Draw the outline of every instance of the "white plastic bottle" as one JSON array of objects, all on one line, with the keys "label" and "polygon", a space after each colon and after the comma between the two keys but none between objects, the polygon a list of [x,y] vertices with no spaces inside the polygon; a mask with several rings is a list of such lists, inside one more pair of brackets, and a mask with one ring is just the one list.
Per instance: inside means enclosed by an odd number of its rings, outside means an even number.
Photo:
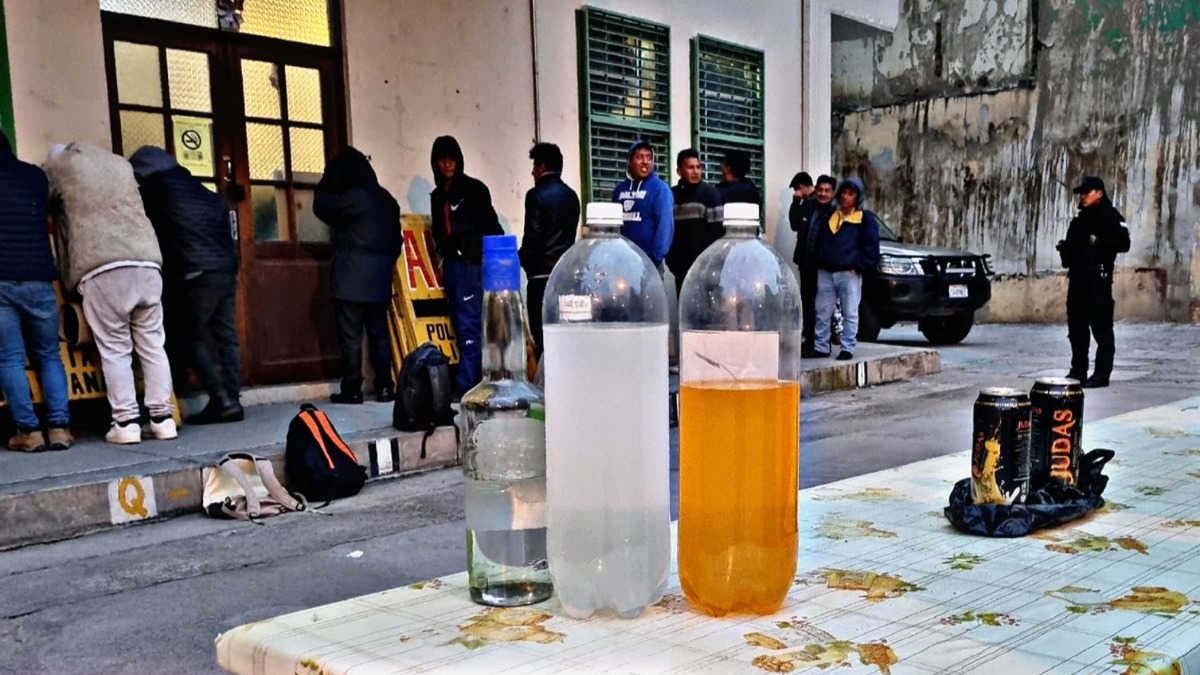
[{"label": "white plastic bottle", "polygon": [[620,204],[594,203],[587,206],[588,235],[563,255],[548,281],[544,304],[548,558],[557,596],[566,614],[580,619],[605,608],[629,619],[663,597],[670,566],[668,319],[666,297],[661,276],[644,253],[620,233],[622,210]]}]

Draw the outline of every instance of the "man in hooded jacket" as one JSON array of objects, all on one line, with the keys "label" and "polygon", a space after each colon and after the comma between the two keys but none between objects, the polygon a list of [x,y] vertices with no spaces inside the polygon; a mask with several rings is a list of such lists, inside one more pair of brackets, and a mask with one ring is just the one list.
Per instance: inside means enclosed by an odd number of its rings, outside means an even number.
[{"label": "man in hooded jacket", "polygon": [[331,159],[317,187],[313,203],[313,213],[330,227],[333,251],[330,269],[331,288],[341,360],[342,378],[340,392],[330,398],[335,403],[357,404],[363,402],[362,345],[365,328],[377,400],[384,403],[394,400],[391,352],[387,328],[387,308],[391,301],[393,270],[403,247],[399,205],[392,195],[380,185],[367,157],[357,149],[348,146]]},{"label": "man in hooded jacket", "polygon": [[646,141],[639,139],[632,144],[627,155],[627,178],[617,185],[613,192],[612,201],[623,205],[623,222],[621,233],[644,251],[661,274],[664,270],[663,262],[671,246],[674,234],[674,200],[669,186],[657,176],[654,170],[654,155],[652,146]]},{"label": "man in hooded jacket", "polygon": [[[1059,242],[1058,247],[1064,267],[1068,268],[1068,288],[1067,307],[1069,339],[1072,352],[1071,367],[1067,376],[1078,380],[1087,388],[1108,386],[1115,358],[1115,339],[1113,329],[1114,300],[1112,294],[1113,274],[1116,254],[1130,250],[1130,238],[1121,213],[1115,209],[1108,196],[1102,178],[1087,175],[1073,191],[1079,198],[1079,213],[1070,223],[1065,240]],[[1091,336],[1096,338],[1097,350],[1093,375],[1087,377]]]},{"label": "man in hooded jacket", "polygon": [[430,159],[436,186],[431,193],[431,207],[432,233],[442,261],[443,282],[459,351],[459,366],[455,382],[455,398],[459,398],[481,380],[482,360],[482,241],[484,236],[503,234],[488,188],[480,181],[464,173],[463,153],[457,140],[451,136],[442,136],[434,140]]},{"label": "man in hooded jacket", "polygon": [[842,182],[836,193],[837,208],[826,218],[814,219],[810,226],[815,229],[809,236],[815,238],[815,258],[818,269],[818,287],[816,303],[816,321],[813,350],[803,355],[828,357],[830,352],[831,326],[835,305],[840,301],[843,320],[843,329],[838,360],[851,360],[856,346],[858,315],[862,292],[862,277],[865,272],[878,266],[880,256],[878,220],[872,212],[863,208],[864,186],[860,178],[852,177]]},{"label": "man in hooded jacket", "polygon": [[240,351],[235,321],[238,265],[225,202],[218,194],[206,188],[161,147],[143,146],[130,157],[146,213],[155,229],[163,256],[164,306],[168,355],[173,365],[193,367],[210,400],[203,411],[188,418],[188,424],[235,423],[245,417],[240,401]]}]

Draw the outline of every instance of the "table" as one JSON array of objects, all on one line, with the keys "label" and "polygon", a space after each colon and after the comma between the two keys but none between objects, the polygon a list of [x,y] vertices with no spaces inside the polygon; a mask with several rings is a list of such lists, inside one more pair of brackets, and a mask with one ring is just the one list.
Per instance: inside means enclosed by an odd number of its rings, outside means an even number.
[{"label": "table", "polygon": [[555,599],[527,608],[489,609],[470,603],[465,572],[238,627],[216,638],[220,666],[240,675],[472,672],[542,674],[619,672],[630,673],[780,672],[915,673],[1200,673],[1200,397],[1087,424],[1083,446],[1114,448],[1106,507],[1082,520],[1023,539],[989,539],[956,533],[940,513],[953,483],[970,471],[966,452],[801,491],[801,553],[796,580],[782,610],[773,616],[706,617],[688,608],[673,570],[668,595],[633,621],[598,616],[582,622],[560,615]]}]

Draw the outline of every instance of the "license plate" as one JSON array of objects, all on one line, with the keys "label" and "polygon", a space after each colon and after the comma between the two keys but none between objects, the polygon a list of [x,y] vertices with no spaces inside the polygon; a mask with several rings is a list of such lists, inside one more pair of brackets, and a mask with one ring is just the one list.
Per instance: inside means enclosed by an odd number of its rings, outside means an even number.
[{"label": "license plate", "polygon": [[949,298],[965,298],[969,297],[968,286],[966,285],[957,284],[949,286]]}]

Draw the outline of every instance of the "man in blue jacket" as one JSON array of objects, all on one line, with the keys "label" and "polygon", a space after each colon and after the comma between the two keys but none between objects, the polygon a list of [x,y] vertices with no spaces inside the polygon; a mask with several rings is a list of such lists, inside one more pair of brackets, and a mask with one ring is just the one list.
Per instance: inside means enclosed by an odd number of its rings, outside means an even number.
[{"label": "man in blue jacket", "polygon": [[880,259],[878,222],[873,212],[863,209],[864,186],[860,178],[852,177],[842,182],[837,191],[837,208],[825,219],[814,220],[815,254],[818,271],[818,288],[816,302],[816,323],[813,350],[802,355],[827,357],[830,353],[831,324],[835,305],[840,300],[843,320],[843,329],[838,360],[849,360],[853,358],[858,324],[858,311],[862,293],[862,274],[878,265]]},{"label": "man in blue jacket", "polygon": [[[57,276],[47,226],[48,179],[41,169],[16,158],[7,137],[0,131],[0,243],[0,333],[0,386],[11,409],[17,433],[8,440],[7,448],[14,451],[35,452],[47,449],[66,450],[70,445],[67,377],[60,356],[58,332],[59,322],[57,298],[53,283]],[[26,351],[39,372],[39,381],[47,400],[49,445],[44,436],[32,402],[31,391],[26,373]]]},{"label": "man in blue jacket", "polygon": [[632,241],[646,253],[661,274],[664,270],[663,262],[672,242],[674,233],[674,200],[669,186],[657,176],[654,170],[654,155],[652,147],[648,142],[640,139],[632,144],[628,153],[627,178],[614,189],[612,201],[622,204],[624,213],[621,233]]}]

